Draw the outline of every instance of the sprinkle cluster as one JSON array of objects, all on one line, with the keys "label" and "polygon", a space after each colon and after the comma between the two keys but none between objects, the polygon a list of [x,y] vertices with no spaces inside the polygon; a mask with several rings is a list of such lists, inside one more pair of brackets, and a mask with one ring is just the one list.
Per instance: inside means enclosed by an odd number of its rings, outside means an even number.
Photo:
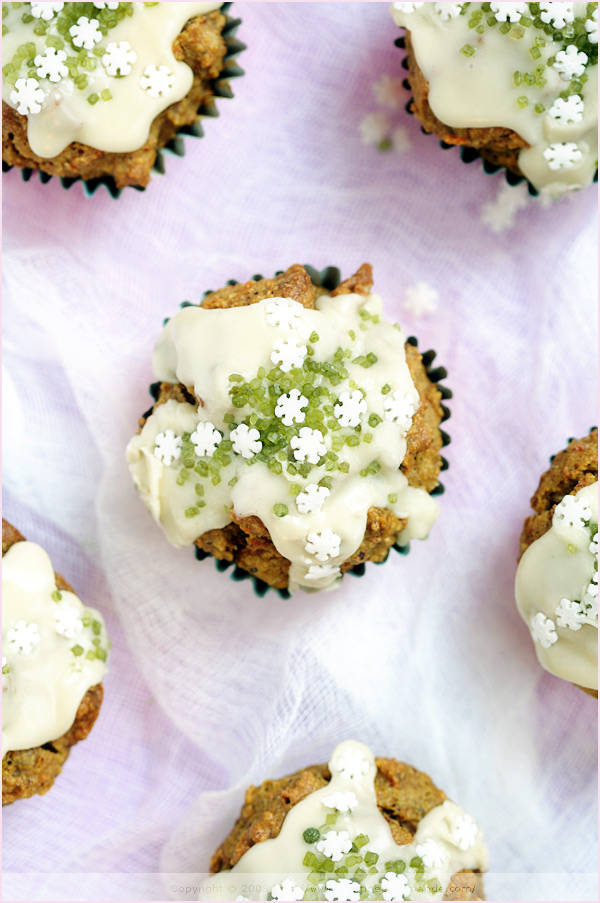
[{"label": "sprinkle cluster", "polygon": [[[31,25],[32,40],[20,45],[13,56],[2,68],[4,79],[13,89],[10,94],[10,101],[21,115],[36,115],[42,111],[47,94],[64,81],[75,86],[76,90],[85,92],[89,105],[112,100],[113,95],[109,87],[94,92],[94,74],[102,74],[114,80],[130,76],[137,58],[136,50],[126,41],[109,41],[110,33],[124,18],[134,15],[134,4],[130,2],[56,3],[2,3],[3,20],[6,20],[12,10],[22,10],[21,22]],[[141,92],[151,98],[165,97],[170,93],[174,84],[174,75],[166,65],[147,65],[138,81]],[[9,33],[11,27],[3,21],[3,35]],[[158,5],[154,3],[145,3],[146,7]]]},{"label": "sprinkle cluster", "polygon": [[[588,548],[594,559],[594,571],[590,582],[579,598],[570,599],[562,598],[555,610],[555,620],[541,612],[537,612],[530,620],[530,629],[533,640],[546,650],[552,647],[559,639],[557,627],[575,631],[580,630],[582,626],[587,625],[598,628],[598,525],[592,522],[592,511],[581,499],[568,494],[556,507],[553,517],[553,523],[559,523],[567,527],[586,531],[589,535]],[[570,542],[567,546],[567,552],[574,554],[581,550]]]}]

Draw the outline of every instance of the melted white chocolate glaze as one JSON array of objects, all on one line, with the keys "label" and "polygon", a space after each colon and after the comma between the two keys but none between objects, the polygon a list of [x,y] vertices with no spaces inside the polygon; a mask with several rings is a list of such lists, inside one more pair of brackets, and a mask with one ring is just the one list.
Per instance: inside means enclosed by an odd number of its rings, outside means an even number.
[{"label": "melted white chocolate glaze", "polygon": [[[518,565],[515,588],[517,608],[531,630],[537,656],[543,667],[552,674],[585,688],[598,689],[597,538],[593,541],[598,522],[598,483],[582,488],[575,496],[567,496],[555,510],[552,527],[527,548]],[[561,505],[568,499],[577,499],[575,510],[583,510],[585,519],[576,517],[573,525],[561,513]]]},{"label": "melted white chocolate glaze", "polygon": [[429,811],[421,820],[411,843],[400,845],[395,842],[389,824],[378,808],[374,783],[377,767],[373,754],[365,745],[356,741],[346,741],[336,746],[329,764],[331,779],[327,786],[311,793],[290,809],[277,837],[254,844],[233,868],[210,876],[203,885],[199,900],[289,900],[433,900],[442,899],[453,875],[462,870],[486,870],[488,862],[487,851],[480,831],[472,818],[453,802],[447,801]]},{"label": "melted white chocolate glaze", "polygon": [[[152,121],[170,105],[179,101],[189,92],[193,82],[193,72],[186,63],[176,60],[171,46],[189,19],[220,8],[221,3],[165,2],[149,4],[138,2],[120,5],[132,7],[132,13],[107,30],[100,41],[87,48],[74,46],[55,28],[61,11],[50,19],[46,34],[37,36],[33,29],[41,22],[38,17],[27,23],[21,21],[31,4],[3,4],[7,9],[2,23],[9,31],[2,38],[4,62],[10,61],[20,46],[31,43],[30,59],[45,55],[49,49],[73,59],[80,55],[88,58],[91,69],[80,66],[75,73],[87,77],[86,87],[80,90],[68,71],[55,81],[39,74],[41,66],[23,67],[18,71],[21,78],[32,78],[38,86],[41,110],[27,113],[28,142],[34,153],[45,158],[55,157],[75,141],[103,151],[121,153],[134,151],[142,147],[148,138]],[[30,96],[15,91],[18,85],[11,85],[3,76],[3,101],[24,113],[25,107],[19,108],[19,98]],[[91,21],[100,13],[90,2],[87,19]],[[63,41],[63,49],[57,50],[48,38]],[[113,68],[122,59],[127,75]],[[162,70],[157,74],[146,76],[147,66]],[[108,45],[118,45],[116,52],[111,65],[111,49]],[[110,91],[111,98],[104,102],[101,94]],[[89,97],[99,99],[90,104]]]},{"label": "melted white chocolate glaze", "polygon": [[33,748],[60,737],[72,726],[80,703],[88,689],[101,681],[106,671],[106,661],[109,644],[102,615],[93,609],[86,608],[78,597],[70,592],[57,590],[55,574],[49,556],[38,544],[24,541],[12,545],[2,559],[2,644],[3,658],[2,681],[2,756],[9,751]]},{"label": "melted white chocolate glaze", "polygon": [[[278,552],[291,562],[288,587],[312,590],[334,587],[341,577],[339,566],[356,552],[365,534],[369,507],[388,508],[409,522],[398,538],[403,545],[413,538],[425,538],[438,514],[438,505],[425,490],[410,487],[400,468],[406,454],[406,437],[419,399],[406,362],[404,333],[382,318],[382,300],[376,295],[350,294],[319,299],[314,311],[288,299],[268,299],[248,306],[221,310],[187,307],[169,321],[156,345],[153,364],[156,380],[184,384],[201,402],[199,407],[173,400],[158,406],[127,447],[127,458],[135,484],[148,508],[175,547],[188,545],[205,532],[229,524],[232,509],[238,517],[257,516],[265,525]],[[195,454],[193,443],[197,429],[207,423],[221,444],[215,454]],[[262,396],[258,407],[236,406],[236,386],[252,384]],[[272,360],[283,343],[301,348],[293,366],[284,372]],[[254,430],[255,444],[242,456],[231,443],[238,425]],[[292,396],[295,390],[300,397],[294,422],[285,414],[289,400],[280,409],[278,396]],[[288,422],[282,447],[272,454],[267,452],[270,435],[283,433],[286,417]],[[183,445],[172,461],[161,452],[164,439]],[[304,430],[314,434],[304,445]],[[295,456],[309,453],[308,461]]]},{"label": "melted white chocolate glaze", "polygon": [[[583,114],[576,121],[566,122],[553,117],[550,112],[560,95],[569,88],[569,82],[548,61],[570,43],[568,38],[559,42],[548,40],[543,30],[530,26],[524,29],[516,22],[507,34],[500,30],[501,23],[486,25],[480,35],[468,23],[474,10],[482,6],[478,3],[467,4],[464,14],[444,19],[436,8],[457,5],[444,3],[425,3],[412,12],[401,11],[402,4],[392,4],[392,14],[395,22],[409,31],[416,61],[429,85],[428,102],[435,116],[450,127],[463,128],[507,127],[517,133],[530,145],[519,152],[519,169],[538,190],[554,195],[590,184],[597,170],[598,147],[598,82],[597,65],[589,65],[585,73],[587,77],[578,94],[583,104]],[[552,154],[549,148],[558,146],[557,155],[564,157],[564,144],[574,144],[575,161],[553,169],[544,153]],[[515,84],[515,73],[533,73],[537,66],[542,66],[545,85]],[[586,19],[588,3],[573,3],[574,15]],[[530,52],[536,39],[547,41],[534,60]],[[467,56],[460,50],[466,47],[475,52]],[[522,38],[515,38],[517,28],[525,32]],[[536,105],[544,106],[542,112],[536,112]],[[494,13],[484,13],[484,20]]]}]

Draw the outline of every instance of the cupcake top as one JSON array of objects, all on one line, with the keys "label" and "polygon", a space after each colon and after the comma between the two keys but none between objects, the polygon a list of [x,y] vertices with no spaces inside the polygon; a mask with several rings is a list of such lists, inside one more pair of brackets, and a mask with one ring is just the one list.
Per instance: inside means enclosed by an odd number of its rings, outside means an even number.
[{"label": "cupcake top", "polygon": [[453,876],[463,870],[484,870],[487,866],[487,850],[475,821],[456,804],[447,800],[431,809],[419,822],[411,843],[399,844],[395,841],[389,824],[378,807],[375,786],[377,764],[371,751],[358,741],[346,741],[336,746],[329,764],[331,779],[327,785],[308,794],[290,809],[277,836],[255,844],[245,852],[233,868],[213,875],[206,881],[199,898],[203,900],[377,900],[442,899]]},{"label": "cupcake top", "polygon": [[39,157],[50,158],[58,155],[74,140],[101,151],[121,153],[137,150],[146,142],[153,119],[172,104],[182,99],[193,85],[192,69],[173,55],[173,42],[189,18],[220,8],[221,3],[106,3],[3,3],[3,101],[26,117],[29,146]]},{"label": "cupcake top", "polygon": [[26,541],[13,544],[3,556],[2,592],[3,596],[2,671],[3,706],[2,719],[2,757],[7,752],[38,747],[63,735],[73,724],[79,706],[88,689],[99,683],[106,671],[109,643],[102,615],[93,609],[87,608],[75,594],[57,588],[56,577],[49,556],[39,545]]},{"label": "cupcake top", "polygon": [[544,3],[440,3],[392,3],[392,14],[396,23],[408,29],[415,58],[429,85],[428,102],[437,119],[454,128],[478,128],[506,127],[517,133],[530,145],[519,152],[519,169],[538,190],[554,195],[592,183],[597,168],[598,142],[597,3],[548,2]]},{"label": "cupcake top", "polygon": [[323,589],[332,587],[341,578],[340,565],[358,549],[363,538],[369,509],[373,506],[390,509],[399,518],[409,519],[398,541],[425,537],[437,516],[438,505],[425,490],[410,486],[400,467],[406,455],[406,436],[420,400],[407,365],[403,331],[382,318],[382,299],[373,293],[318,297],[312,310],[289,298],[273,297],[242,307],[216,309],[188,306],[169,320],[155,347],[153,366],[157,380],[183,384],[195,404],[170,399],[156,407],[139,434],[130,441],[126,454],[134,481],[151,513],[175,546],[186,546],[208,530],[224,528],[233,516],[260,518],[278,552],[291,563],[288,588]]},{"label": "cupcake top", "polygon": [[582,487],[575,495],[566,495],[554,509],[551,528],[531,544],[522,555],[517,571],[515,591],[518,609],[530,629],[539,661],[546,670],[583,688],[598,690],[598,482]]}]

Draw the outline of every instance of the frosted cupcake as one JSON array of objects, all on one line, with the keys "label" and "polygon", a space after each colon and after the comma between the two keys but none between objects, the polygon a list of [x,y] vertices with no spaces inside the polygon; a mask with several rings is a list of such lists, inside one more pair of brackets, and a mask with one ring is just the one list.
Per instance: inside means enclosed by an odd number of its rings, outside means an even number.
[{"label": "frosted cupcake", "polygon": [[211,860],[211,877],[204,883],[199,899],[204,900],[448,900],[484,900],[481,874],[487,867],[487,851],[475,820],[437,788],[427,775],[395,759],[376,758],[364,744],[349,740],[336,747],[328,765],[310,766],[292,775],[249,788],[237,823]]},{"label": "frosted cupcake", "polygon": [[536,513],[525,521],[520,543],[521,549],[515,588],[518,609],[529,627],[539,661],[549,672],[579,686],[591,695],[598,696],[598,553],[597,542],[598,520],[598,432],[595,428],[586,438],[570,440],[566,449],[553,457],[550,469],[543,475],[531,503]]},{"label": "frosted cupcake", "polygon": [[178,132],[192,130],[200,112],[207,111],[216,93],[231,96],[229,88],[218,78],[237,73],[224,71],[226,58],[244,47],[231,36],[234,23],[223,14],[220,3],[3,3],[3,163],[65,179],[107,180],[118,189],[127,186],[143,187],[147,184],[159,150],[169,144]]},{"label": "frosted cupcake", "polygon": [[54,572],[49,557],[39,545],[28,541],[13,527],[3,520],[2,635],[2,805],[47,792],[60,772],[72,746],[87,737],[99,713],[103,695],[102,680],[107,668],[109,642],[101,613],[85,606],[65,580]]},{"label": "frosted cupcake", "polygon": [[445,144],[462,146],[466,162],[478,154],[491,164],[506,167],[509,172],[528,179],[535,190],[554,195],[591,184],[597,170],[598,143],[597,52],[597,3],[459,3],[443,2],[439,3],[392,3],[392,14],[396,23],[404,28],[412,102],[411,109],[427,132],[435,133]]},{"label": "frosted cupcake", "polygon": [[330,290],[315,284],[306,268],[296,265],[276,277],[238,284],[207,294],[200,306],[188,305],[168,322],[156,345],[153,360],[156,404],[143,420],[141,432],[128,443],[127,456],[133,480],[151,514],[174,546],[195,545],[200,552],[234,564],[264,583],[283,590],[334,588],[345,572],[368,561],[383,562],[393,544],[404,549],[412,538],[425,538],[438,515],[438,504],[431,494],[439,491],[439,473],[445,464],[439,452],[446,439],[439,426],[447,414],[441,403],[442,393],[433,380],[446,372],[428,373],[416,346],[407,341],[399,326],[384,320],[382,299],[371,291],[371,267],[364,264],[354,276]]}]

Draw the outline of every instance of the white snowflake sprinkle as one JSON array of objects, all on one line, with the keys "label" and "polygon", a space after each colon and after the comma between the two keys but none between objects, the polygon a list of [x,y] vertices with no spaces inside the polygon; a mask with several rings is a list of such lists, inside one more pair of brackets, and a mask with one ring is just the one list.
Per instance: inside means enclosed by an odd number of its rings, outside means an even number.
[{"label": "white snowflake sprinkle", "polygon": [[402,126],[398,126],[393,129],[390,138],[392,149],[397,153],[403,153],[407,151],[413,146],[407,129]]},{"label": "white snowflake sprinkle", "polygon": [[288,339],[284,339],[274,342],[271,360],[274,364],[278,365],[283,372],[288,372],[295,368],[301,367],[307,352],[307,346],[303,344],[294,337]]},{"label": "white snowflake sprinkle", "polygon": [[566,50],[560,51],[556,54],[556,59],[552,66],[558,72],[563,80],[570,81],[574,78],[578,78],[584,73],[586,65],[588,61],[588,56],[582,51],[578,51],[577,45],[569,45]]},{"label": "white snowflake sprinkle", "polygon": [[298,327],[300,323],[303,307],[299,302],[286,298],[280,298],[270,301],[265,308],[267,324],[273,327],[278,327],[290,330]]},{"label": "white snowflake sprinkle", "polygon": [[99,27],[99,23],[98,19],[89,19],[88,17],[82,16],[78,18],[77,23],[70,27],[69,32],[72,38],[73,45],[80,48],[91,50],[102,40],[103,36]]},{"label": "white snowflake sprinkle", "polygon": [[318,561],[323,562],[338,556],[340,549],[341,537],[328,528],[318,531],[314,531],[308,534],[305,549],[308,554],[314,554]]},{"label": "white snowflake sprinkle", "polygon": [[555,610],[558,626],[575,631],[579,630],[585,621],[586,616],[579,602],[570,600],[563,597]]},{"label": "white snowflake sprinkle", "polygon": [[490,3],[491,9],[495,14],[495,17],[498,22],[504,22],[508,21],[514,23],[520,21],[521,16],[527,14],[528,8],[526,3],[503,2],[499,3]]},{"label": "white snowflake sprinkle", "polygon": [[341,577],[342,573],[339,568],[332,564],[311,564],[307,572],[304,577],[305,580],[322,580],[332,577]]},{"label": "white snowflake sprinkle", "polygon": [[392,109],[398,109],[404,101],[406,94],[406,90],[402,83],[402,79],[395,77],[386,74],[378,81],[373,84],[373,91],[375,98],[380,105]]},{"label": "white snowflake sprinkle", "polygon": [[550,116],[561,124],[568,125],[566,124],[579,122],[583,119],[584,105],[583,100],[580,96],[575,94],[570,96],[566,99],[560,97],[556,99],[548,111]]},{"label": "white snowflake sprinkle", "polygon": [[295,884],[293,880],[287,878],[280,885],[276,885],[271,888],[271,899],[278,901],[301,901],[304,897],[304,890]]},{"label": "white snowflake sprinkle", "polygon": [[405,290],[404,298],[402,304],[403,309],[415,316],[422,316],[433,312],[438,308],[439,293],[435,288],[425,281],[421,281],[409,287]]},{"label": "white snowflake sprinkle", "polygon": [[174,461],[179,459],[181,455],[182,439],[180,436],[176,436],[172,429],[168,429],[158,434],[155,439],[154,455],[158,459],[168,468]]},{"label": "white snowflake sprinkle", "polygon": [[233,451],[246,459],[248,459],[259,453],[262,448],[262,442],[260,439],[260,434],[257,429],[248,427],[246,424],[241,424],[233,429],[230,434],[230,438],[233,444]]},{"label": "white snowflake sprinkle", "polygon": [[307,485],[296,497],[296,503],[298,510],[301,514],[310,514],[319,512],[324,502],[330,495],[330,490],[326,487],[313,483]]},{"label": "white snowflake sprinkle", "polygon": [[31,5],[31,14],[36,18],[40,18],[46,21],[48,21],[56,14],[64,9],[64,2],[33,2]]},{"label": "white snowflake sprinkle", "polygon": [[591,554],[597,556],[598,552],[598,534],[596,534],[589,544],[589,550]]},{"label": "white snowflake sprinkle", "polygon": [[323,435],[321,431],[307,427],[302,427],[299,432],[299,435],[292,438],[290,443],[291,447],[294,451],[294,456],[295,460],[312,464],[318,464],[320,458],[327,453],[327,449],[323,441]]},{"label": "white snowflake sprinkle", "polygon": [[132,65],[137,59],[137,55],[126,40],[121,42],[111,42],[106,46],[106,51],[102,57],[101,62],[109,76],[125,76],[131,73],[132,69]]},{"label": "white snowflake sprinkle", "polygon": [[77,607],[69,603],[66,599],[63,599],[54,605],[52,610],[55,622],[55,629],[57,633],[69,639],[72,639],[83,630],[83,622]]},{"label": "white snowflake sprinkle", "polygon": [[417,854],[421,857],[426,867],[431,868],[439,868],[443,867],[448,858],[448,854],[444,848],[432,838],[429,838],[422,844],[417,845],[416,850]]},{"label": "white snowflake sprinkle", "polygon": [[321,801],[325,807],[338,810],[343,813],[352,811],[359,804],[355,794],[351,791],[336,791],[328,796],[322,797]]},{"label": "white snowflake sprinkle", "polygon": [[339,568],[333,565],[327,564],[323,565],[314,565],[310,566],[305,576],[305,579],[310,581],[315,580],[319,580],[327,578],[336,578],[341,576],[341,572]]},{"label": "white snowflake sprinkle", "polygon": [[571,24],[574,20],[574,14],[573,3],[569,2],[539,2],[539,14],[542,21],[553,26],[558,29],[564,28],[567,24]]},{"label": "white snowflake sprinkle", "polygon": [[548,167],[552,170],[568,169],[572,168],[581,161],[583,156],[581,151],[575,142],[551,143],[543,152],[544,157],[548,163]]},{"label": "white snowflake sprinkle", "polygon": [[443,21],[447,21],[458,17],[462,10],[464,4],[456,2],[435,2],[435,10],[440,16]]},{"label": "white snowflake sprinkle", "polygon": [[547,649],[557,642],[558,638],[554,622],[549,618],[545,616],[541,611],[530,619],[530,628],[532,637],[534,641],[539,643],[543,648]]},{"label": "white snowflake sprinkle", "polygon": [[415,405],[413,397],[408,395],[401,390],[397,390],[390,395],[387,395],[384,400],[384,416],[387,421],[397,423],[402,427],[408,428],[415,413]]},{"label": "white snowflake sprinkle", "polygon": [[394,9],[407,14],[413,13],[415,10],[424,5],[424,2],[394,2],[392,5]]},{"label": "white snowflake sprinkle", "polygon": [[110,10],[116,10],[119,6],[119,2],[101,2],[101,0],[98,0],[98,2],[94,2],[94,6],[98,9],[102,9],[106,8]]},{"label": "white snowflake sprinkle", "polygon": [[36,74],[41,78],[46,78],[55,83],[68,76],[69,70],[65,63],[67,56],[66,52],[50,47],[42,54],[38,54],[34,59],[34,64],[36,67]]},{"label": "white snowflake sprinkle", "polygon": [[288,394],[282,394],[278,399],[274,414],[281,419],[284,425],[291,426],[294,422],[299,423],[303,423],[306,416],[303,409],[308,406],[308,400],[298,389],[294,389]]},{"label": "white snowflake sprinkle", "polygon": [[381,111],[366,114],[360,123],[359,128],[362,142],[367,145],[377,146],[387,139],[391,130],[391,121],[387,113]]},{"label": "white snowflake sprinkle", "polygon": [[598,9],[596,8],[592,14],[592,16],[586,20],[585,25],[586,30],[588,33],[588,38],[591,43],[598,44]]},{"label": "white snowflake sprinkle", "polygon": [[190,441],[193,443],[195,452],[198,457],[212,457],[222,438],[222,434],[217,430],[210,420],[205,422],[199,422],[195,430],[190,437]]},{"label": "white snowflake sprinkle", "polygon": [[387,872],[381,881],[381,885],[383,893],[383,899],[386,901],[401,901],[409,898],[410,892],[410,887],[407,878],[402,874],[398,874],[394,872]]},{"label": "white snowflake sprinkle", "polygon": [[367,411],[367,404],[361,391],[355,389],[351,394],[348,391],[342,392],[334,408],[334,414],[341,427],[357,427],[360,423],[361,415]]},{"label": "white snowflake sprinkle", "polygon": [[[584,596],[583,603],[587,606],[586,611],[586,623],[596,627],[598,626],[598,585],[590,584],[587,591]],[[589,590],[596,590],[592,595]]]},{"label": "white snowflake sprinkle", "polygon": [[18,620],[14,627],[9,630],[6,635],[8,650],[12,652],[18,652],[28,657],[40,643],[40,636],[38,626],[35,622],[28,623],[24,620]]},{"label": "white snowflake sprinkle", "polygon": [[567,495],[555,507],[553,518],[569,527],[579,528],[583,528],[593,515],[591,509],[586,505],[584,501],[572,495]]},{"label": "white snowflake sprinkle", "polygon": [[369,762],[358,750],[343,752],[333,763],[333,768],[340,776],[343,780],[357,780],[368,773],[369,767]]},{"label": "white snowflake sprinkle", "polygon": [[40,87],[38,80],[33,78],[19,78],[15,84],[15,88],[10,95],[10,101],[21,115],[37,114],[42,109],[41,105],[45,99],[45,93]]},{"label": "white snowflake sprinkle", "polygon": [[461,851],[466,851],[472,847],[476,841],[478,833],[478,829],[474,819],[466,813],[457,817],[455,823],[452,837],[455,844]]},{"label": "white snowflake sprinkle", "polygon": [[140,80],[140,86],[151,98],[157,98],[165,95],[170,92],[174,84],[174,76],[170,69],[165,65],[157,67],[154,65],[147,65]]},{"label": "white snowflake sprinkle", "polygon": [[331,879],[326,882],[325,899],[329,901],[358,901],[360,900],[360,884],[350,879],[341,878],[343,879]]},{"label": "white snowflake sprinkle", "polygon": [[352,846],[352,841],[347,831],[343,831],[337,832],[332,830],[325,833],[322,838],[316,845],[317,851],[336,862],[342,859],[345,854],[349,852]]}]

